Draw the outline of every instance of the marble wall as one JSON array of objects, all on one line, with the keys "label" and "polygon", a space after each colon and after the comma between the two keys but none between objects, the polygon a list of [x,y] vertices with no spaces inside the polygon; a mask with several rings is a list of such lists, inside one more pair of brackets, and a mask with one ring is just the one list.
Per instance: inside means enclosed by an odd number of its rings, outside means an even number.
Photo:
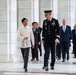
[{"label": "marble wall", "polygon": [[53,17],[57,18],[59,20],[60,26],[62,23],[62,19],[64,19],[65,18],[67,22],[67,24],[69,24],[73,29],[73,27],[76,22],[75,19],[76,21],[76,1],[74,0],[0,0],[0,62],[13,62],[18,61],[20,57],[18,56],[22,55],[17,52],[21,52],[19,50],[17,38],[17,28],[22,25],[21,23],[21,19],[25,17],[28,19],[30,27],[32,25],[30,24],[34,21],[38,21],[40,26],[42,27],[43,20],[45,19],[44,12],[44,10],[48,10],[52,9],[53,11]]},{"label": "marble wall", "polygon": [[9,62],[14,62],[18,60],[18,56],[17,47],[17,0],[9,0],[8,3],[9,1],[9,6],[7,7],[8,9],[8,17],[9,15],[8,22],[8,34],[9,32],[8,36],[9,40],[8,38],[8,44],[9,50],[8,48],[9,52]]},{"label": "marble wall", "polygon": [[61,0],[47,0],[49,1],[45,0],[40,0],[39,4],[40,2],[39,6],[40,10],[39,13],[40,17],[39,15],[40,26],[42,26],[42,21],[45,19],[44,14],[44,10],[51,10],[49,9],[53,10],[52,14],[54,18],[58,19],[61,27],[62,24],[62,19],[66,19],[68,25],[70,25],[73,30],[73,27],[76,22],[75,19],[76,21],[76,3],[75,5],[76,1],[74,0],[63,0],[65,1]]},{"label": "marble wall", "polygon": [[[21,19],[25,17],[26,18],[27,18],[29,22],[29,26],[31,23],[31,0],[18,0],[18,4],[17,7],[18,5],[17,11],[18,9],[17,14],[18,12],[18,17],[16,18],[18,18],[17,22],[18,21],[17,23],[19,27],[20,26],[23,25],[21,23]],[[34,0],[32,0],[32,1],[33,1]]]},{"label": "marble wall", "polygon": [[0,0],[0,62],[8,62],[8,56],[7,43],[7,0]]},{"label": "marble wall", "polygon": [[17,0],[0,0],[0,62],[11,62],[16,61],[15,57],[16,59],[17,49],[17,7],[16,9],[17,5]]},{"label": "marble wall", "polygon": [[72,30],[76,22],[76,0],[70,0],[69,4],[70,2],[70,17],[69,15],[70,21],[70,23]]},{"label": "marble wall", "polygon": [[45,18],[44,14],[44,10],[48,10],[52,9],[52,0],[39,0],[39,19],[40,25],[42,28],[43,21]]},{"label": "marble wall", "polygon": [[69,6],[69,0],[63,0],[65,1],[59,0],[58,1],[58,18],[61,26],[62,22],[62,19],[66,19],[66,20],[69,25],[69,23],[70,17],[69,19],[70,13],[70,6],[69,8],[70,4]]}]

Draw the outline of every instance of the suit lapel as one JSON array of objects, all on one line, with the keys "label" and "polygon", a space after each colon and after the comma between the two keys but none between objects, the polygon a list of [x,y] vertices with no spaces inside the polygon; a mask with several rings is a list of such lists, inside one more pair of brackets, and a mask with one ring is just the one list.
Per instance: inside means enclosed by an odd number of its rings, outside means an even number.
[{"label": "suit lapel", "polygon": [[66,26],[65,34],[66,32],[68,29],[67,29],[68,27]]},{"label": "suit lapel", "polygon": [[61,28],[64,34],[65,33],[66,33],[66,32],[68,28],[66,25],[66,29],[65,32],[63,30],[63,25],[62,28]]},{"label": "suit lapel", "polygon": [[64,34],[63,27],[63,25],[61,28],[61,29]]}]

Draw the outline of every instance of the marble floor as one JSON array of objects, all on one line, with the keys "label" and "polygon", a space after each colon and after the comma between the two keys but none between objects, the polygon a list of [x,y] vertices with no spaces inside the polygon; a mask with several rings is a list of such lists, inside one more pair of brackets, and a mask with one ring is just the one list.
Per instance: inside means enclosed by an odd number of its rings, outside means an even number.
[{"label": "marble floor", "polygon": [[[62,60],[57,60],[56,59],[55,70],[50,70],[50,65],[49,67],[49,71],[47,72],[42,69],[43,65],[43,57],[40,58],[40,61],[36,62],[38,61],[35,61],[31,62],[29,58],[28,72],[26,74],[24,71],[23,67],[23,63],[22,62],[18,63],[0,63],[0,75],[76,75],[76,59],[72,57],[74,56],[71,54],[70,55],[70,60],[63,63]],[[49,62],[50,64],[50,59]]]}]

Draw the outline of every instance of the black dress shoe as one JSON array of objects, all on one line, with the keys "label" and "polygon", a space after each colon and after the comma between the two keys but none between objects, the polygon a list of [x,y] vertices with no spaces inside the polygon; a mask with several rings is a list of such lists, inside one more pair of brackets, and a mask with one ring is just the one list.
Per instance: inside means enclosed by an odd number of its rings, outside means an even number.
[{"label": "black dress shoe", "polygon": [[40,56],[42,56],[42,53],[40,53]]},{"label": "black dress shoe", "polygon": [[42,67],[43,71],[45,68],[46,67]]},{"label": "black dress shoe", "polygon": [[45,67],[45,71],[48,71],[49,70],[48,67]]},{"label": "black dress shoe", "polygon": [[54,70],[54,67],[51,67],[51,70]]},{"label": "black dress shoe", "polygon": [[57,58],[57,60],[60,60],[60,58]]},{"label": "black dress shoe", "polygon": [[76,58],[76,56],[75,56],[72,58]]},{"label": "black dress shoe", "polygon": [[65,62],[65,60],[64,60],[61,62]]},{"label": "black dress shoe", "polygon": [[48,71],[49,70],[48,67],[42,67],[43,70]]},{"label": "black dress shoe", "polygon": [[27,69],[25,69],[25,72],[27,72]]},{"label": "black dress shoe", "polygon": [[39,61],[39,59],[37,59],[35,60]]},{"label": "black dress shoe", "polygon": [[25,69],[25,67],[22,68]]},{"label": "black dress shoe", "polygon": [[69,61],[69,58],[67,58],[67,61]]},{"label": "black dress shoe", "polygon": [[34,61],[34,59],[31,59],[31,61]]}]

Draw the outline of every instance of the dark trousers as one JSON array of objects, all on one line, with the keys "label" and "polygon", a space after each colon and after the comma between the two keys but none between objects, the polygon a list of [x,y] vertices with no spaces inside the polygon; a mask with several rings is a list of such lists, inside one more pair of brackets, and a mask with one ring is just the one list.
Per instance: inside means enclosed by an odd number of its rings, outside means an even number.
[{"label": "dark trousers", "polygon": [[24,68],[26,68],[27,70],[28,63],[29,51],[30,48],[21,48],[21,51],[24,62]]},{"label": "dark trousers", "polygon": [[32,58],[34,61],[35,58],[38,59],[38,45],[36,43],[35,46],[33,49],[31,47]]},{"label": "dark trousers", "polygon": [[38,45],[38,48],[40,52],[40,54],[42,54],[42,50],[41,45],[42,44]]},{"label": "dark trousers", "polygon": [[49,60],[50,50],[51,52],[51,62],[50,66],[52,66],[53,67],[55,63],[55,44],[54,43],[50,44],[52,45],[44,44],[45,55],[44,53],[44,67],[46,67],[47,66],[48,68],[48,58]]},{"label": "dark trousers", "polygon": [[69,42],[62,42],[61,45],[62,52],[62,56],[63,60],[66,59],[66,53],[67,55],[67,61],[69,58]]},{"label": "dark trousers", "polygon": [[73,44],[73,51],[75,58],[76,56],[76,41],[74,41]]},{"label": "dark trousers", "polygon": [[56,47],[56,57],[59,59],[61,59],[61,47],[59,43]]}]

